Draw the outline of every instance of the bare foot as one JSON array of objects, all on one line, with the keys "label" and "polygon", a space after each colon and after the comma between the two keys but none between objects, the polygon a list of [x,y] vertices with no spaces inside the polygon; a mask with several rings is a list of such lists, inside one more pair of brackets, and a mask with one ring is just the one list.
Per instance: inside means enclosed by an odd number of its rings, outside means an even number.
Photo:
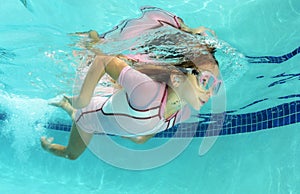
[{"label": "bare foot", "polygon": [[47,151],[49,150],[54,139],[53,137],[47,138],[44,136],[42,138],[41,136],[41,140],[40,138],[42,148]]},{"label": "bare foot", "polygon": [[50,105],[62,108],[63,110],[67,112],[72,119],[76,118],[75,117],[75,115],[76,109],[74,109],[71,103],[71,99],[65,96],[58,102],[52,102],[48,104]]},{"label": "bare foot", "polygon": [[59,107],[65,109],[68,105],[72,105],[70,103],[70,98],[69,98],[65,96],[63,96],[63,98],[58,102],[51,102],[48,104],[54,106]]}]

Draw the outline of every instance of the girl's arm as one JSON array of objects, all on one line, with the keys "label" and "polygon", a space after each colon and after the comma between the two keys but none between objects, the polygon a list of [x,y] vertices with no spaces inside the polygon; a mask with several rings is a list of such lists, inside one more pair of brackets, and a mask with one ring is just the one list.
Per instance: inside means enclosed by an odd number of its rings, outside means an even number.
[{"label": "girl's arm", "polygon": [[117,80],[120,74],[124,67],[129,66],[125,62],[113,56],[97,55],[96,56],[84,80],[79,96],[74,97],[71,99],[71,103],[73,107],[77,109],[82,108],[88,105],[93,95],[95,89],[99,81],[105,73],[107,73],[115,80]]},{"label": "girl's arm", "polygon": [[95,46],[93,45],[100,44],[105,40],[99,36],[98,32],[94,30],[89,30],[91,31],[81,32],[77,32],[68,34],[71,36],[78,36],[83,37],[85,38],[81,40],[75,45],[78,47],[92,51],[95,54],[103,55],[103,53],[98,49],[93,47]]},{"label": "girl's arm", "polygon": [[210,32],[213,36],[216,36],[215,30],[214,32],[212,29],[207,28],[203,26],[200,26],[196,28],[191,28],[186,25],[183,21],[182,19],[178,19],[178,21],[180,25],[180,29],[183,31],[193,34],[205,34],[205,30],[206,31]]}]

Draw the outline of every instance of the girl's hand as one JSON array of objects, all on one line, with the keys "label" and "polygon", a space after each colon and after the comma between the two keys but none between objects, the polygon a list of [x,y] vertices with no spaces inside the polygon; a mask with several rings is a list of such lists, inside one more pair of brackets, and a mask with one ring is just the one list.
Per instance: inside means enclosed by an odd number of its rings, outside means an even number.
[{"label": "girl's hand", "polygon": [[207,31],[212,34],[215,38],[216,36],[216,34],[214,30],[207,28],[203,26],[200,26],[200,27],[192,29],[192,33],[195,34],[204,34],[202,33],[206,34],[205,31]]}]

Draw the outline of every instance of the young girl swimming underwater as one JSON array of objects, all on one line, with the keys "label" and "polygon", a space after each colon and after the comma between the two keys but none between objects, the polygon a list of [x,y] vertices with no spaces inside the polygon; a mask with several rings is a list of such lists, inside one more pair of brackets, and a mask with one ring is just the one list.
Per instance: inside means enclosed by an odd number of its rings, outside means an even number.
[{"label": "young girl swimming underwater", "polygon": [[[186,50],[182,53],[164,47],[163,50],[167,50],[167,54],[163,55],[155,50],[158,46],[170,44],[178,44],[179,36],[205,36],[208,31],[215,36],[213,31],[203,27],[192,29],[186,26],[181,18],[160,9],[150,7],[141,9],[144,13],[141,18],[124,21],[113,30],[99,36],[94,30],[87,33],[76,33],[80,35],[88,35],[94,45],[108,44],[115,38],[125,41],[153,31],[158,32],[162,27],[173,28],[182,32],[172,34],[167,38],[154,38],[146,42],[146,46],[140,45],[142,52],[114,54],[109,54],[94,47],[88,49],[94,52],[94,57],[85,78],[78,96],[70,97],[65,97],[60,101],[51,104],[62,108],[71,116],[73,123],[69,140],[67,146],[52,143],[53,138],[41,137],[41,145],[45,150],[55,155],[73,160],[79,157],[86,148],[94,134],[99,133],[122,136],[138,143],[143,143],[155,135],[189,118],[191,114],[190,108],[198,110],[208,101],[210,97],[218,92],[222,81],[218,79],[219,67],[214,55],[214,48],[201,42],[195,42],[191,45],[200,52],[187,54]],[[94,96],[94,91],[99,81],[106,73],[122,87],[109,96]],[[156,64],[156,60],[161,61]]]}]

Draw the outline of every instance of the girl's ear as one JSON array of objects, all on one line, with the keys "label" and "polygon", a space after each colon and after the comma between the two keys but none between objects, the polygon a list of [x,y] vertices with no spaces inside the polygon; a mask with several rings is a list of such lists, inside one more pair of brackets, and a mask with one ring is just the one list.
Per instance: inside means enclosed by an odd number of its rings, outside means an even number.
[{"label": "girl's ear", "polygon": [[175,73],[171,73],[170,78],[170,80],[172,84],[172,86],[176,88],[179,87],[179,86],[182,81],[182,76]]}]

